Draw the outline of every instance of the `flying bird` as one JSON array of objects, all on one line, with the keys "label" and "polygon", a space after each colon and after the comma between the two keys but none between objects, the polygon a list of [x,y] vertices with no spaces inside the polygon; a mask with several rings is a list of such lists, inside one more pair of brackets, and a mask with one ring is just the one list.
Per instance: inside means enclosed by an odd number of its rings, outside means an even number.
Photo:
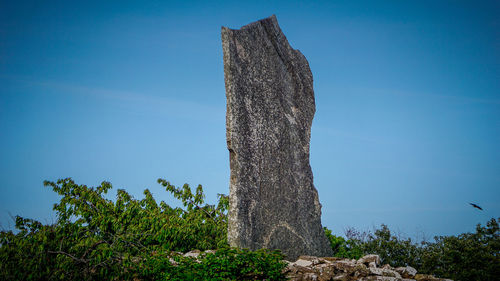
[{"label": "flying bird", "polygon": [[481,207],[473,203],[468,203],[471,205],[475,208],[480,209],[478,210],[483,210]]}]

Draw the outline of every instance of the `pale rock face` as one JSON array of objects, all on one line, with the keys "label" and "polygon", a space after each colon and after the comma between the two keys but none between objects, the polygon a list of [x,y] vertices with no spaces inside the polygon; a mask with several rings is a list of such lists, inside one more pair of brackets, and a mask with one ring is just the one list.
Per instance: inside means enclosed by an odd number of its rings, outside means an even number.
[{"label": "pale rock face", "polygon": [[407,267],[399,267],[395,269],[399,274],[405,278],[412,278],[416,275],[417,271],[416,269],[410,266],[405,266]]},{"label": "pale rock face", "polygon": [[364,277],[358,280],[363,281],[399,281],[398,279],[394,277],[378,276],[367,276],[369,277]]},{"label": "pale rock face", "polygon": [[300,259],[296,261],[295,264],[296,265],[302,266],[305,267],[310,266],[314,263],[311,261]]},{"label": "pale rock face", "polygon": [[369,269],[372,275],[377,275],[389,277],[401,278],[401,275],[397,272],[388,268],[376,268],[370,267]]},{"label": "pale rock face", "polygon": [[[373,254],[371,255],[366,255],[359,259],[357,262],[363,264],[372,264],[371,265],[371,267],[375,267],[380,265],[381,263],[380,257],[377,255],[373,255]],[[375,263],[373,264],[370,263]]]},{"label": "pale rock face", "polygon": [[184,254],[183,256],[185,257],[189,257],[198,258],[199,254],[200,256],[201,251],[197,250],[193,250],[191,251],[190,251]]},{"label": "pale rock face", "polygon": [[292,48],[280,28],[274,16],[244,26],[238,30],[222,27],[222,39],[227,106],[226,123],[227,145],[229,152],[231,168],[228,222],[228,242],[232,246],[254,250],[262,248],[279,249],[292,261],[301,255],[329,256],[333,254],[321,225],[321,206],[316,189],[313,184],[313,176],[309,161],[309,151],[311,126],[315,110],[313,79],[307,60],[299,51]]}]

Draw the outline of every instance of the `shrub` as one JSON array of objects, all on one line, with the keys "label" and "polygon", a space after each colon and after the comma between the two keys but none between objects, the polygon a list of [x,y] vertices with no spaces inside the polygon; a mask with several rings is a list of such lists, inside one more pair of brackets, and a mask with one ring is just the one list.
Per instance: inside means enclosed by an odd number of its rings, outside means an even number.
[{"label": "shrub", "polygon": [[410,239],[404,239],[392,234],[389,228],[382,224],[380,228],[375,230],[373,234],[369,232],[360,232],[350,228],[346,233],[347,239],[332,235],[330,230],[325,228],[325,233],[329,239],[336,257],[357,258],[366,254],[376,254],[380,256],[382,263],[387,263],[394,267],[409,265],[416,268],[419,273],[432,274],[439,277],[465,281],[472,280],[478,281],[495,280],[500,276],[500,242],[499,219],[490,219],[485,228],[478,223],[475,233],[467,233],[456,236],[445,236],[435,237],[434,242],[424,242],[420,244],[415,243]]},{"label": "shrub", "polygon": [[485,280],[497,280],[500,275],[500,233],[499,229],[500,217],[496,220],[492,218],[484,227],[478,224],[475,233],[467,233],[456,236],[445,236],[435,237],[435,243],[425,243],[421,259],[421,271],[428,273],[433,273],[439,276],[446,276],[455,280],[476,280],[480,281]]},{"label": "shrub", "polygon": [[382,224],[380,229],[375,230],[374,234],[369,233],[364,240],[352,238],[358,241],[363,241],[360,245],[364,253],[374,253],[379,255],[382,263],[386,263],[395,267],[404,266],[408,266],[418,267],[422,248],[418,245],[412,242],[411,238],[405,239],[400,238],[392,234],[390,230],[386,225]]},{"label": "shrub", "polygon": [[237,249],[225,247],[217,250],[215,253],[202,254],[197,261],[194,258],[178,256],[173,259],[179,263],[176,267],[168,263],[162,263],[166,266],[159,275],[161,280],[286,280],[285,276],[281,273],[285,266],[286,268],[286,263],[282,261],[283,255],[278,251],[269,251],[264,249],[256,251],[250,251],[246,249],[241,250]]},{"label": "shrub", "polygon": [[[53,206],[57,216],[57,222],[49,226],[28,218],[16,217],[15,226],[18,232],[0,231],[0,280],[235,280],[284,280],[283,269],[286,265],[280,252],[264,250],[252,251],[230,248],[226,241],[228,196],[219,195],[217,205],[205,204],[201,184],[193,193],[187,184],[179,189],[163,179],[157,180],[165,189],[182,202],[184,208],[172,208],[164,202],[157,203],[147,188],[144,199],[136,200],[124,190],[118,190],[116,201],[105,199],[104,195],[113,187],[107,181],[95,188],[76,184],[70,179],[63,179],[56,182],[45,181],[44,185],[61,195],[61,200]],[[331,230],[325,228],[325,233],[336,256],[356,259],[365,254],[378,254],[383,262],[395,267],[409,265],[414,267],[420,272],[453,279],[457,281],[477,280],[496,280],[500,273],[500,218],[490,220],[485,226],[477,225],[475,233],[467,233],[456,236],[445,236],[435,237],[435,241],[416,244],[410,239],[403,239],[392,234],[386,224],[372,233],[349,229],[346,234],[347,239],[333,235]],[[194,249],[202,250],[217,249],[214,253],[202,254],[198,261],[178,255],[176,251],[185,252]]]},{"label": "shrub", "polygon": [[[62,179],[55,183],[47,181],[43,183],[61,196],[60,202],[54,205],[57,216],[57,223],[50,225],[44,225],[34,220],[16,216],[16,227],[20,232],[0,231],[0,280],[157,280],[187,276],[189,268],[200,270],[218,280],[224,280],[225,276],[264,276],[278,281],[282,277],[279,269],[284,266],[278,261],[282,258],[278,252],[260,251],[256,252],[240,251],[228,248],[226,237],[228,200],[227,196],[219,195],[218,205],[205,204],[201,184],[193,194],[188,184],[179,189],[163,179],[157,181],[182,202],[184,208],[172,208],[163,201],[158,204],[148,190],[144,190],[145,198],[138,201],[123,190],[118,190],[115,203],[103,197],[112,187],[110,183],[104,182],[99,186],[94,188],[76,184],[72,179]],[[180,258],[178,267],[174,267],[169,260],[174,250],[183,252],[195,249],[203,250],[222,248],[213,256],[207,255],[200,264],[187,259]],[[193,279],[203,276],[201,272],[194,272]],[[229,265],[224,268],[215,265]]]},{"label": "shrub", "polygon": [[326,227],[324,227],[325,234],[330,243],[332,249],[335,257],[347,258],[352,259],[358,259],[363,256],[363,252],[356,240],[349,239],[347,240],[340,236],[333,235],[331,230]]}]

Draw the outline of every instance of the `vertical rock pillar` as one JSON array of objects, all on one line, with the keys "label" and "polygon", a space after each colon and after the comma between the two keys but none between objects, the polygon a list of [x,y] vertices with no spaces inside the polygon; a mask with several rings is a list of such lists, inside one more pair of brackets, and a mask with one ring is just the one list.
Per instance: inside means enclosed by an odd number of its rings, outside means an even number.
[{"label": "vertical rock pillar", "polygon": [[226,124],[227,144],[230,156],[230,204],[228,216],[228,240],[231,246],[255,250],[260,248],[281,249],[289,260],[295,260],[299,255],[332,256],[332,250],[321,226],[321,206],[316,189],[313,184],[313,176],[309,161],[310,131],[315,110],[312,74],[307,61],[300,51],[292,49],[279,26],[275,15],[247,25],[238,30],[222,27],[222,38],[224,69],[227,104]]}]

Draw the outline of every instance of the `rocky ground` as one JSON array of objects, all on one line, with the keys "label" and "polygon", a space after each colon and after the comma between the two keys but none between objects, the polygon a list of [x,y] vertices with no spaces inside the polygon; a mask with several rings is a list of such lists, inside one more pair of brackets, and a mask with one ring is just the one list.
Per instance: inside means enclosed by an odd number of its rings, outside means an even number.
[{"label": "rocky ground", "polygon": [[[388,265],[381,265],[381,261],[379,255],[366,255],[358,260],[330,257],[301,256],[294,262],[284,261],[289,264],[283,271],[289,279],[293,281],[328,281],[332,280],[339,281],[453,281],[449,279],[437,278],[431,275],[422,274],[418,274],[416,269],[411,266],[394,268]],[[193,250],[182,255],[188,257],[198,258],[201,252],[197,250]],[[214,251],[209,250],[204,253],[214,253]]]},{"label": "rocky ground", "polygon": [[285,270],[286,275],[292,280],[301,281],[311,280],[324,281],[330,280],[349,281],[353,280],[362,281],[373,281],[377,280],[384,281],[452,281],[449,279],[442,279],[429,275],[421,274],[417,274],[417,270],[410,266],[394,268],[386,264],[381,267],[379,255],[367,255],[358,260],[329,257],[324,258],[308,256],[300,256],[296,262],[288,262],[288,266]]}]

